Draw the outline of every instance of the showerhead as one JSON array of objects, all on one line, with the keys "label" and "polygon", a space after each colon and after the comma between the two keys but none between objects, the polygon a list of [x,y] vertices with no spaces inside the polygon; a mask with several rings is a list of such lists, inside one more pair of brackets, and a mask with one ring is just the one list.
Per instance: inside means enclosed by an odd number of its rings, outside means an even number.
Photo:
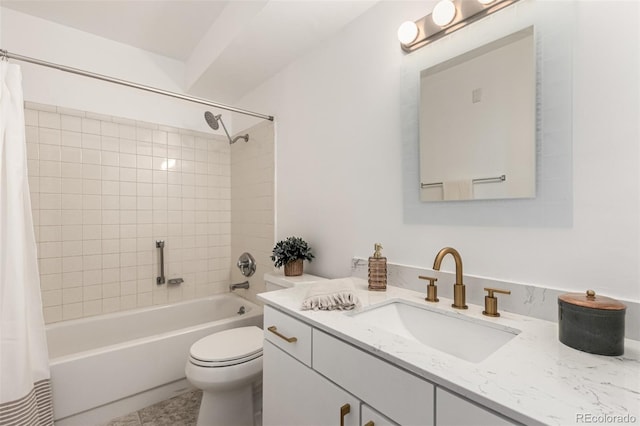
[{"label": "showerhead", "polygon": [[214,115],[210,111],[206,111],[204,114],[205,119],[208,125],[214,130],[218,130],[219,126],[219,123],[222,123],[223,128],[228,139],[230,144],[234,143],[239,139],[244,139],[247,143],[249,139],[249,134],[238,136],[232,139],[229,134],[223,121],[221,115]]},{"label": "showerhead", "polygon": [[214,130],[218,130],[219,126],[218,121],[221,117],[221,115],[215,116],[210,111],[206,111],[204,115],[206,121],[209,126]]}]

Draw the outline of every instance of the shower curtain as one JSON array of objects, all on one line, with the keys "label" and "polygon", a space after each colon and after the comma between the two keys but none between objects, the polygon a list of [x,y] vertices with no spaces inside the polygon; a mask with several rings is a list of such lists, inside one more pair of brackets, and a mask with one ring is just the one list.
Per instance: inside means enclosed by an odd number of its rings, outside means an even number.
[{"label": "shower curtain", "polygon": [[27,174],[24,110],[20,66],[0,60],[0,425],[53,425],[53,416],[49,367],[41,299],[36,247]]}]

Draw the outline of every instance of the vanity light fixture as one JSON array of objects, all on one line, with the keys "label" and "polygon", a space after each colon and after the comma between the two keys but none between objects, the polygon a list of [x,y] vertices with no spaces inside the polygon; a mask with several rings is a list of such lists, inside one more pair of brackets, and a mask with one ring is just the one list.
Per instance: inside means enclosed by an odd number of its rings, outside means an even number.
[{"label": "vanity light fixture", "polygon": [[440,38],[450,34],[477,20],[481,19],[518,1],[519,0],[441,0],[434,8],[433,13],[425,16],[414,22],[409,21],[402,24],[398,30],[398,38],[401,44],[401,48],[406,52],[412,52]]}]

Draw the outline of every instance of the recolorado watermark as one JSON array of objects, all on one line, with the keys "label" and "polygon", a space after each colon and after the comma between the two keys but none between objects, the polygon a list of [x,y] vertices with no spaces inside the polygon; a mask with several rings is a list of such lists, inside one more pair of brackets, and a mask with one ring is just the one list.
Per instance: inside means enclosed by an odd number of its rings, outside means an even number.
[{"label": "recolorado watermark", "polygon": [[589,413],[576,413],[576,423],[591,424],[635,424],[638,418],[630,414],[623,415],[619,415],[599,414],[597,415]]}]

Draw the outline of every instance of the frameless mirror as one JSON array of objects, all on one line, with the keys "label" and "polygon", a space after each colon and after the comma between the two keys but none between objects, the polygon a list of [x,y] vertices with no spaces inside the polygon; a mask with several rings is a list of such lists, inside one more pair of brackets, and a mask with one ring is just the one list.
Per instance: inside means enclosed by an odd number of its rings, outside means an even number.
[{"label": "frameless mirror", "polygon": [[536,63],[533,26],[421,71],[420,79],[420,201],[440,201],[486,199],[535,198],[536,142]]}]

